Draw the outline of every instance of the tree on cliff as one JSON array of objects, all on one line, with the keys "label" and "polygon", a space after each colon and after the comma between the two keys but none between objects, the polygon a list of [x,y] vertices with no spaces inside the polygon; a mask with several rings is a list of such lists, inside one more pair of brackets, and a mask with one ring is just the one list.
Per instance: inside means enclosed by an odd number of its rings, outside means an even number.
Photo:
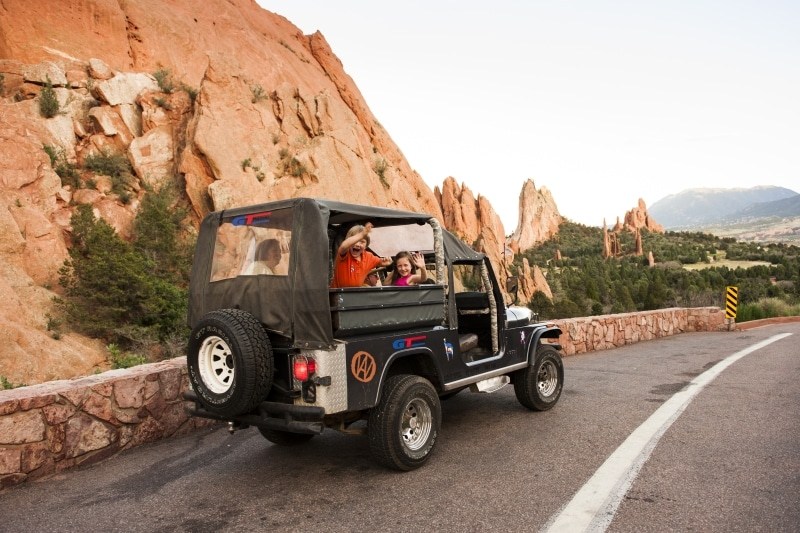
[{"label": "tree on cliff", "polygon": [[[118,344],[125,348],[150,339],[164,339],[177,333],[184,334],[186,318],[186,286],[175,282],[177,277],[174,267],[164,264],[163,257],[173,257],[165,252],[177,231],[176,222],[158,224],[159,213],[152,214],[152,203],[144,203],[139,215],[168,234],[165,238],[157,241],[157,252],[145,246],[153,238],[145,231],[148,236],[137,241],[137,247],[121,239],[106,221],[95,219],[90,206],[80,205],[72,216],[72,246],[69,252],[70,257],[60,269],[60,284],[65,290],[64,297],[59,303],[69,324],[82,333]],[[134,227],[149,227],[147,223]]]}]

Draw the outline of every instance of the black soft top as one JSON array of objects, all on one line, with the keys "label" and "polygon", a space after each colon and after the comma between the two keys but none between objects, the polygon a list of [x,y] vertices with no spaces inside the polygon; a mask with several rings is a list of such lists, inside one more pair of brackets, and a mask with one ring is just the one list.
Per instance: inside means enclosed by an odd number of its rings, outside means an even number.
[{"label": "black soft top", "polygon": [[[235,307],[249,311],[270,329],[291,339],[294,346],[300,348],[325,349],[333,345],[329,290],[330,227],[349,227],[353,224],[371,222],[375,227],[408,224],[430,224],[442,244],[437,261],[447,264],[482,261],[485,255],[474,251],[452,234],[440,228],[438,222],[430,215],[386,208],[358,205],[322,199],[296,198],[208,213],[201,223],[191,274],[188,317],[190,327],[194,327],[205,314],[217,309]],[[291,226],[291,258],[287,276],[242,276],[211,282],[211,269],[217,231],[222,224],[249,214],[292,208]]]}]

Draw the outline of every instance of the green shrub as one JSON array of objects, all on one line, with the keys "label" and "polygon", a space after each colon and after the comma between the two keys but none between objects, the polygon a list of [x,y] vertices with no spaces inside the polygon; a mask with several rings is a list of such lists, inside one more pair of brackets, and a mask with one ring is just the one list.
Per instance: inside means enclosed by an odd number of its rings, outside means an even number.
[{"label": "green shrub", "polygon": [[783,300],[776,298],[764,298],[755,302],[740,304],[737,310],[736,322],[744,322],[769,318],[785,316],[800,316],[800,304],[793,305]]},{"label": "green shrub", "polygon": [[122,369],[140,365],[149,362],[145,356],[132,353],[121,350],[120,347],[113,343],[106,346],[109,352],[109,358],[113,369]]},{"label": "green shrub", "polygon": [[293,156],[289,161],[288,171],[291,176],[296,177],[300,177],[306,174],[307,170],[303,163]]},{"label": "green shrub", "polygon": [[190,102],[191,101],[193,105],[198,96],[199,92],[198,90],[189,86],[185,84],[181,84],[181,89],[187,93],[190,98]]},{"label": "green shrub", "polygon": [[131,168],[130,163],[123,154],[109,152],[104,150],[97,154],[91,154],[86,157],[85,166],[89,170],[112,177],[119,177],[126,173],[131,173]]},{"label": "green shrub", "polygon": [[251,102],[254,104],[259,102],[268,98],[268,96],[264,90],[262,86],[258,84],[250,87],[252,95]]},{"label": "green shrub", "polygon": [[280,175],[290,175],[294,177],[301,177],[306,174],[308,171],[304,164],[294,156],[290,155],[289,149],[281,148],[279,151],[280,160],[278,168]]},{"label": "green shrub", "polygon": [[51,118],[55,116],[59,113],[60,107],[58,100],[49,78],[49,76],[45,85],[42,89],[39,95],[39,109],[42,116],[46,118]]},{"label": "green shrub", "polygon": [[63,148],[50,145],[43,145],[43,149],[50,158],[52,168],[61,179],[63,186],[69,185],[74,189],[80,187],[80,175],[76,165],[68,161],[66,157],[66,153]]},{"label": "green shrub", "polygon": [[156,71],[153,75],[156,80],[159,87],[161,91],[165,93],[170,94],[175,90],[176,86],[171,71],[163,68]]},{"label": "green shrub", "polygon": [[384,158],[377,158],[374,162],[373,169],[379,177],[382,184],[383,184],[384,188],[389,189],[390,185],[387,180],[385,175],[388,165]]},{"label": "green shrub", "polygon": [[82,333],[127,347],[132,341],[129,329],[133,326],[160,338],[185,329],[187,296],[185,288],[158,276],[161,269],[151,257],[121,239],[110,225],[102,220],[95,220],[90,205],[79,205],[72,217],[72,247],[69,252],[70,257],[59,271],[59,282],[65,290],[64,298],[57,302],[69,324]]},{"label": "green shrub", "polygon": [[154,263],[155,269],[154,273],[159,277],[184,287],[188,284],[194,245],[190,242],[183,242],[180,237],[182,222],[186,215],[186,210],[177,206],[176,194],[172,188],[164,187],[157,192],[151,191],[145,195],[134,223],[134,234],[133,245],[136,250]]},{"label": "green shrub", "polygon": [[48,313],[45,314],[46,324],[45,326],[47,331],[51,332],[51,337],[58,341],[61,337],[61,327],[62,321]]},{"label": "green shrub", "polygon": [[154,103],[165,110],[168,111],[172,110],[172,107],[170,103],[163,98],[154,98]]},{"label": "green shrub", "polygon": [[121,196],[125,193],[129,181],[133,180],[132,169],[130,163],[124,154],[114,153],[104,150],[97,154],[91,154],[86,157],[85,162],[85,168],[94,172],[111,177],[112,185],[112,191]]}]

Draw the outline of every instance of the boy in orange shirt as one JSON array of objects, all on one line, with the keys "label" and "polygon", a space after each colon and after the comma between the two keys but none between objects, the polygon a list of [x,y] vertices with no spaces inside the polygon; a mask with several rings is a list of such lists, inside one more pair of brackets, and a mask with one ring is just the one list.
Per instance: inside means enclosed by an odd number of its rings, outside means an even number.
[{"label": "boy in orange shirt", "polygon": [[348,287],[359,287],[363,285],[368,272],[379,266],[389,266],[392,262],[391,258],[384,258],[376,256],[366,249],[369,244],[369,232],[374,228],[370,222],[363,226],[359,225],[353,226],[347,233],[345,239],[338,248],[334,266],[334,278],[331,286],[335,288]]}]

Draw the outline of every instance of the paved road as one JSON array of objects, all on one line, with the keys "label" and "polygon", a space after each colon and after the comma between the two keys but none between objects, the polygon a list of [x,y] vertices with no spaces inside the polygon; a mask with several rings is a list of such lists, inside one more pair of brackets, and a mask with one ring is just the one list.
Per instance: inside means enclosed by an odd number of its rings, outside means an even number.
[{"label": "paved road", "polygon": [[[738,332],[685,334],[608,351],[565,358],[567,382],[560,404],[547,413],[532,413],[519,406],[510,387],[490,395],[462,393],[443,403],[444,422],[437,451],[425,468],[409,473],[389,472],[370,460],[366,439],[328,431],[300,448],[286,449],[269,444],[253,429],[229,435],[221,427],[131,450],[105,462],[0,492],[0,532],[143,531],[539,531],[557,523],[574,497],[616,451],[622,463],[628,459],[619,450],[633,432],[652,423],[652,417],[678,393],[729,356],[781,333],[792,334],[742,357],[706,384],[671,422],[636,476],[627,480],[630,489],[618,496],[617,511],[592,527],[616,532],[671,531],[799,531],[800,521],[800,324],[782,324]],[[616,479],[600,477],[602,487],[615,485]]]}]

